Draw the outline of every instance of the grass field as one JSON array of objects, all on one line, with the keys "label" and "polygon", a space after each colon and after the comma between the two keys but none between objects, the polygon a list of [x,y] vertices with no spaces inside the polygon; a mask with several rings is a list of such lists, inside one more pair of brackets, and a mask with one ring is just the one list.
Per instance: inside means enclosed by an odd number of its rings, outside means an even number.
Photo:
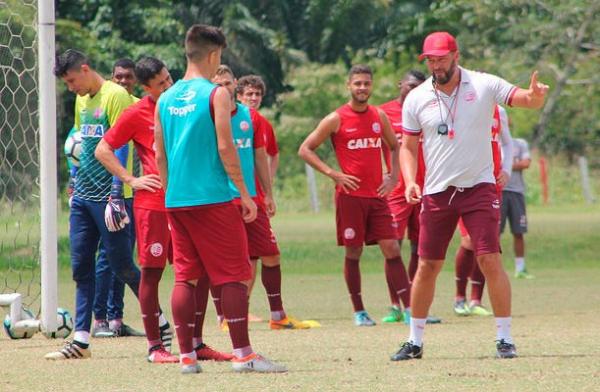
[{"label": "grass field", "polygon": [[[127,338],[92,341],[93,359],[58,363],[43,361],[43,354],[61,345],[59,341],[48,340],[39,335],[30,340],[12,341],[0,336],[0,391],[22,391],[104,390],[117,391],[226,390],[358,390],[479,390],[550,391],[600,390],[600,348],[599,341],[600,277],[600,207],[570,207],[535,208],[530,211],[530,232],[527,237],[529,269],[538,277],[532,281],[513,280],[513,330],[520,358],[506,361],[495,360],[493,320],[489,318],[458,318],[452,314],[451,306],[454,289],[453,263],[447,263],[440,277],[432,312],[443,318],[443,324],[426,327],[424,360],[393,364],[388,358],[408,335],[408,327],[403,325],[378,325],[372,328],[357,328],[352,325],[351,310],[342,275],[342,250],[334,245],[333,217],[329,214],[313,215],[283,214],[274,223],[282,249],[284,268],[284,303],[289,313],[301,318],[318,319],[323,328],[301,331],[269,331],[266,323],[251,323],[251,337],[256,350],[289,366],[290,372],[284,375],[233,375],[228,364],[206,363],[200,375],[180,376],[176,365],[156,366],[145,362],[145,341],[141,338]],[[367,309],[377,320],[385,314],[388,300],[381,257],[376,249],[368,249],[362,260],[363,295]],[[227,335],[217,330],[213,306],[209,304],[205,335],[207,343],[226,351],[230,346]],[[68,268],[62,267],[60,277],[59,305],[73,309],[73,287]],[[259,283],[252,298],[251,311],[264,317],[268,315],[266,298]],[[141,329],[138,307],[129,293],[126,297],[126,321]],[[173,274],[167,272],[161,294],[163,307],[167,308]],[[506,268],[512,272],[512,253],[509,236],[503,238]],[[455,253],[456,240],[448,254]]]}]

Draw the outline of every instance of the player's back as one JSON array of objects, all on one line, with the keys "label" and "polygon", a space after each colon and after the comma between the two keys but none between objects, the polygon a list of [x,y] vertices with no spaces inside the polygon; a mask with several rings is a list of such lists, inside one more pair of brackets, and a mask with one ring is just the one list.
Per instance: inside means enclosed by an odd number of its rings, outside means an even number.
[{"label": "player's back", "polygon": [[173,208],[212,204],[229,201],[232,199],[228,184],[228,179],[218,152],[216,130],[213,119],[212,98],[217,86],[202,77],[189,80],[180,80],[162,95],[158,102],[165,152],[168,164],[168,178],[165,204],[167,208]]}]

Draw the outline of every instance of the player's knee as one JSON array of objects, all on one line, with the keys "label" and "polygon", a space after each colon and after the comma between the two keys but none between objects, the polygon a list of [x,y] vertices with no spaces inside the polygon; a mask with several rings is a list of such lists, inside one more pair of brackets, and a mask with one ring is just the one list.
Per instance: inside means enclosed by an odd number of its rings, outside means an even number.
[{"label": "player's knee", "polygon": [[362,254],[362,247],[347,247],[346,246],[345,251],[346,258],[355,259],[359,259]]},{"label": "player's knee", "polygon": [[419,265],[417,273],[421,279],[426,279],[435,278],[440,271],[443,265],[443,261],[437,260],[419,259]]},{"label": "player's knee", "polygon": [[500,254],[498,253],[491,253],[477,256],[477,260],[481,270],[486,277],[495,275],[504,271],[502,266]]},{"label": "player's knee", "polygon": [[280,265],[280,255],[274,255],[272,256],[265,256],[261,257],[261,261],[263,266],[270,267],[276,267]]}]

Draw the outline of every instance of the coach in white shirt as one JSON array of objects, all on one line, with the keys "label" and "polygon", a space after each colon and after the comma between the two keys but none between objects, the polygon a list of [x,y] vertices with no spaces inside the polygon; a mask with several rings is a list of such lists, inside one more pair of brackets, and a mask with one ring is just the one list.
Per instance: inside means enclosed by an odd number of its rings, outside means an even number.
[{"label": "coach in white shirt", "polygon": [[[406,186],[406,199],[414,204],[422,200],[421,227],[419,242],[419,265],[412,287],[410,333],[409,339],[391,359],[397,361],[423,357],[423,333],[429,308],[433,300],[436,279],[442,267],[449,242],[461,217],[472,239],[478,262],[488,284],[488,289],[497,327],[496,355],[500,358],[516,358],[516,350],[510,333],[511,313],[511,289],[507,274],[502,268],[499,243],[499,220],[500,204],[496,193],[490,137],[494,109],[497,104],[537,109],[543,106],[548,86],[537,82],[537,72],[532,73],[529,89],[521,89],[496,76],[468,70],[458,66],[459,51],[454,37],[446,32],[435,32],[426,37],[419,60],[426,58],[431,77],[409,93],[403,107],[403,127],[405,138],[400,151],[401,166]],[[423,190],[415,183],[419,135],[423,135],[423,150],[426,169],[425,185]]]}]

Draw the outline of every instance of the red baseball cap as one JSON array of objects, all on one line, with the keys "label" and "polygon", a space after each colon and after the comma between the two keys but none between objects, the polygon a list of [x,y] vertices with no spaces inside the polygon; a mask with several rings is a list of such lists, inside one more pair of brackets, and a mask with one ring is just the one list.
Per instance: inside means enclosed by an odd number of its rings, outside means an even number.
[{"label": "red baseball cap", "polygon": [[447,32],[433,32],[426,37],[423,44],[423,53],[418,57],[419,61],[423,60],[426,56],[444,56],[450,52],[457,51],[458,47],[455,39],[452,35]]}]

